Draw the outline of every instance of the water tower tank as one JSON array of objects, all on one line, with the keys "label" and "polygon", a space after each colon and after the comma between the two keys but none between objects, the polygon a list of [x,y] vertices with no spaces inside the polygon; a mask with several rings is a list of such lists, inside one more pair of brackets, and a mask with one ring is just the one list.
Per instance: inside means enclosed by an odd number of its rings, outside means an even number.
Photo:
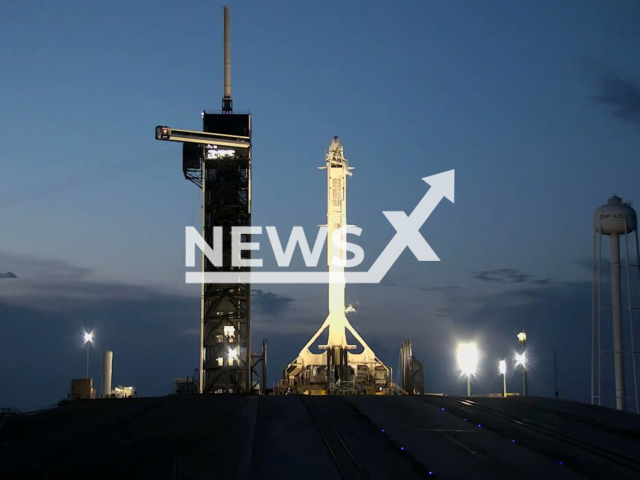
[{"label": "water tower tank", "polygon": [[637,224],[637,218],[635,210],[631,206],[622,203],[622,199],[615,195],[608,199],[608,203],[598,208],[594,215],[594,227],[596,231],[604,235],[620,234],[621,235],[635,231]]}]

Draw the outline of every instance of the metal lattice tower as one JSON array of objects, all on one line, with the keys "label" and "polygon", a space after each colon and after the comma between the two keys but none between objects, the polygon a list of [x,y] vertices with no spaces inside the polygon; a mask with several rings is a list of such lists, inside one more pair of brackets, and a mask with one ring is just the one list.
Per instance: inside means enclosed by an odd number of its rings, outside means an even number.
[{"label": "metal lattice tower", "polygon": [[[182,130],[163,126],[156,127],[156,139],[183,143],[183,171],[185,178],[202,188],[202,237],[208,245],[222,250],[222,265],[215,266],[202,254],[202,272],[249,272],[251,267],[234,267],[232,259],[232,227],[251,227],[251,115],[247,112],[234,113],[232,108],[230,74],[230,56],[229,7],[224,7],[224,93],[221,112],[202,112],[203,131]],[[253,365],[261,359],[266,364],[266,342],[261,355],[251,353],[250,334],[250,311],[251,289],[249,284],[203,283],[201,293],[199,393],[249,393],[252,386]],[[214,245],[214,228],[222,229],[221,245]],[[250,259],[251,251],[242,250],[241,259]],[[250,242],[250,235],[244,235],[241,242]],[[262,392],[266,378],[261,378]],[[261,377],[266,377],[265,367]]]},{"label": "metal lattice tower", "polygon": [[422,363],[412,355],[412,348],[411,341],[408,340],[402,343],[400,354],[401,362],[401,386],[407,393],[411,394],[420,395],[424,394],[424,373]]},{"label": "metal lattice tower", "polygon": [[[227,393],[248,392],[250,388],[251,351],[250,344],[250,311],[251,289],[249,284],[205,284],[202,289],[201,330],[202,370],[200,386],[202,393]],[[209,245],[213,245],[213,228],[220,225],[223,229],[223,267],[215,267],[203,256],[203,272],[228,271],[250,271],[250,267],[231,267],[231,230],[233,226],[251,226],[251,148],[235,151],[234,155],[215,158],[215,149],[206,150],[212,158],[205,158],[202,163],[203,215],[203,237]],[[203,117],[203,131],[251,137],[251,116],[246,114],[204,112]],[[243,250],[240,258],[249,259],[251,251]],[[250,242],[249,237],[242,242]]]}]

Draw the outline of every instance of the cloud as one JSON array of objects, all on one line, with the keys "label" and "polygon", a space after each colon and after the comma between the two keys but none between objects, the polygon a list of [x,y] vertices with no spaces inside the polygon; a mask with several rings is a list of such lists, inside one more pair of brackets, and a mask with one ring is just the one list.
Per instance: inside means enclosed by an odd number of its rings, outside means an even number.
[{"label": "cloud", "polygon": [[252,290],[252,306],[260,313],[262,313],[268,316],[277,316],[286,312],[291,304],[295,300],[292,298],[272,292],[266,292],[260,289]]},{"label": "cloud", "polygon": [[491,281],[505,283],[521,283],[531,278],[531,275],[519,273],[516,269],[504,268],[502,269],[478,271],[472,273],[473,278],[485,281]]},{"label": "cloud", "polygon": [[448,291],[461,289],[463,287],[457,286],[438,286],[434,287],[423,287],[419,288],[419,290],[427,292],[432,291]]},{"label": "cloud", "polygon": [[433,315],[434,317],[451,318],[451,317],[453,310],[449,308],[437,308],[434,313]]},{"label": "cloud", "polygon": [[14,273],[10,271],[5,273],[0,272],[0,279],[17,278],[17,275]]},{"label": "cloud", "polygon": [[[608,274],[611,268],[611,264],[610,259],[606,256],[608,253],[609,246],[605,244],[603,247],[603,252],[601,260],[601,267],[602,274]],[[582,268],[586,272],[592,273],[594,269],[594,259],[591,257],[583,257],[575,263]],[[625,261],[624,256],[621,260],[623,264]]]},{"label": "cloud", "polygon": [[625,78],[615,73],[609,71],[604,73],[600,77],[598,87],[598,92],[594,99],[599,103],[609,108],[613,116],[619,119],[640,127],[640,82],[630,78]]},{"label": "cloud", "polygon": [[19,282],[7,282],[0,291],[0,299],[12,305],[23,305],[33,309],[51,312],[57,311],[66,312],[82,309],[100,302],[108,302],[113,299],[120,301],[151,301],[161,296],[178,297],[185,295],[197,296],[199,288],[186,289],[182,295],[158,286],[130,284],[125,282],[102,278],[99,273],[90,268],[82,267],[63,261],[25,255],[17,255],[0,252],[0,264],[10,263],[16,267],[21,273]]},{"label": "cloud", "polygon": [[[91,372],[99,385],[101,351],[108,349],[114,351],[114,383],[135,385],[141,395],[161,395],[172,392],[174,377],[190,376],[198,364],[200,307],[198,288],[188,295],[146,285],[133,285],[99,278],[97,272],[68,263],[39,258],[0,254],[0,264],[9,259],[12,270],[21,272],[20,281],[6,282],[0,290],[0,351],[13,360],[11,364],[0,364],[0,377],[9,388],[0,388],[0,405],[13,406],[26,410],[52,404],[67,395],[71,379],[84,376],[85,358],[80,335],[83,327],[96,329],[96,344],[91,351]],[[358,287],[357,296],[361,301],[358,312],[350,321],[378,356],[397,373],[399,348],[403,340],[411,339],[414,355],[425,364],[425,384],[428,391],[463,395],[465,387],[456,369],[455,348],[458,341],[474,339],[481,347],[483,355],[474,388],[480,393],[501,392],[502,382],[496,372],[498,358],[510,359],[517,342],[515,335],[523,328],[528,333],[531,358],[530,391],[532,395],[553,395],[553,350],[557,348],[561,397],[589,402],[589,383],[591,300],[591,282],[563,282],[528,276],[526,281],[516,281],[523,273],[512,269],[486,270],[481,277],[501,279],[514,287],[505,292],[482,293],[485,284],[475,288],[423,287],[430,294],[416,295],[416,290],[398,289],[391,295],[384,295],[389,290],[375,286]],[[269,382],[279,380],[284,366],[293,359],[326,318],[326,290],[320,286],[307,289],[314,295],[284,294],[261,290],[253,290],[252,337],[255,342],[262,338],[269,338]],[[508,378],[510,391],[520,391],[518,377],[512,374]],[[613,390],[606,384],[604,388],[611,399]]]},{"label": "cloud", "polygon": [[523,273],[517,270],[509,268],[503,268],[501,269],[477,271],[472,272],[472,277],[478,280],[491,282],[506,283],[524,283],[526,282],[538,285],[547,285],[553,282],[549,278],[537,279],[532,275]]},{"label": "cloud", "polygon": [[0,262],[8,258],[12,265],[19,265],[20,281],[6,282],[0,290],[0,349],[12,362],[0,362],[0,405],[16,407],[25,410],[43,407],[67,397],[71,379],[84,377],[85,356],[80,335],[85,328],[96,331],[96,340],[90,352],[90,373],[99,386],[102,350],[114,351],[114,383],[135,385],[141,395],[161,395],[173,392],[173,378],[191,375],[198,362],[198,335],[188,335],[190,329],[199,329],[200,311],[198,290],[189,295],[155,287],[100,279],[95,271],[63,262],[29,256],[1,253]]}]

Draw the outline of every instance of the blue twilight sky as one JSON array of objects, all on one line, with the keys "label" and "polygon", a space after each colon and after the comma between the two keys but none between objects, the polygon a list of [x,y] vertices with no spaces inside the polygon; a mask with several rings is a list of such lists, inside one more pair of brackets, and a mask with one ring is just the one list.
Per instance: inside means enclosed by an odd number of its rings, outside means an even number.
[{"label": "blue twilight sky", "polygon": [[[253,224],[277,226],[283,231],[299,224],[313,231],[325,218],[325,176],[317,169],[333,135],[339,135],[355,172],[349,183],[349,220],[364,229],[360,240],[370,265],[394,233],[382,210],[411,211],[428,188],[421,177],[456,169],[456,203],[443,201],[421,230],[442,261],[422,264],[406,251],[381,285],[348,287],[347,298],[359,305],[350,320],[383,360],[395,368],[400,342],[411,337],[415,355],[425,363],[427,390],[461,394],[465,386],[456,376],[453,354],[457,340],[478,339],[484,356],[475,388],[483,392],[498,391],[497,360],[511,353],[519,329],[529,332],[532,356],[531,393],[552,395],[552,349],[558,349],[561,396],[589,401],[589,378],[592,212],[614,192],[626,200],[639,202],[640,152],[640,3],[633,1],[353,1],[345,2],[231,2],[232,93],[236,110],[250,109],[253,115]],[[52,404],[66,395],[70,378],[84,375],[84,356],[78,336],[83,326],[97,329],[92,374],[99,379],[97,351],[114,349],[115,383],[134,383],[144,395],[170,392],[174,377],[190,375],[198,361],[198,289],[184,285],[184,226],[199,225],[199,189],[182,178],[180,146],[154,141],[153,130],[158,123],[199,130],[201,109],[219,109],[222,92],[222,2],[186,1],[21,1],[0,5],[0,274],[0,302],[0,405],[30,409]],[[270,338],[270,384],[326,317],[325,286],[255,285],[253,339]],[[518,377],[512,377],[511,389],[519,389]]]}]

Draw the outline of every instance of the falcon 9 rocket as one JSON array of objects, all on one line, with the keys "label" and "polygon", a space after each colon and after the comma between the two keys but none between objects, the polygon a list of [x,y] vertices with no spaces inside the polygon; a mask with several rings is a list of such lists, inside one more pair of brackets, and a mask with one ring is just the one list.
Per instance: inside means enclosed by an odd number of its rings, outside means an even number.
[{"label": "falcon 9 rocket", "polygon": [[[329,393],[371,393],[386,390],[390,385],[390,371],[376,356],[346,318],[344,261],[346,261],[346,234],[337,230],[347,226],[346,209],[346,181],[352,169],[344,155],[344,148],[338,137],[334,137],[331,142],[324,166],[319,168],[327,170],[327,256],[329,276],[328,293],[328,316],[320,328],[301,351],[297,358],[283,372],[283,384],[298,390],[315,391],[325,391]],[[311,346],[325,330],[328,330],[327,344],[317,346],[325,352],[312,353]],[[347,339],[347,331],[351,333],[359,345],[349,345]],[[332,241],[335,234],[337,241]]]}]

